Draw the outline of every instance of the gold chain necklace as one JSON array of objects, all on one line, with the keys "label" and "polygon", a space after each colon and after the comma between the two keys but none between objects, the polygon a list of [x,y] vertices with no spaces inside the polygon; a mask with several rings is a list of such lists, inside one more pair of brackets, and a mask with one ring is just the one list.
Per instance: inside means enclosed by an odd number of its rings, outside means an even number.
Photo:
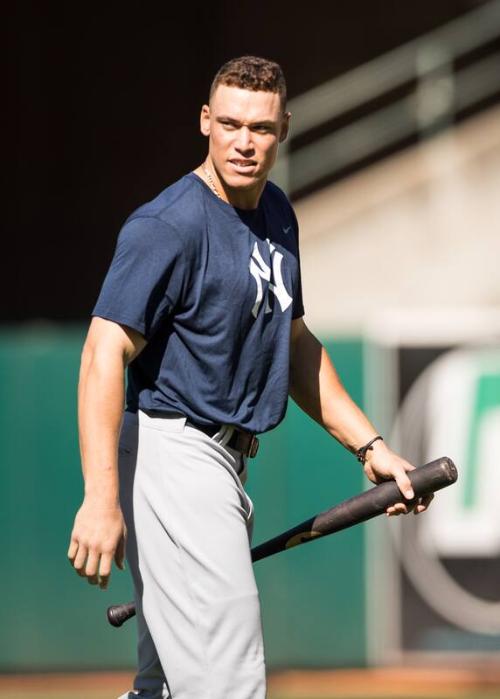
[{"label": "gold chain necklace", "polygon": [[210,172],[206,166],[206,162],[205,160],[202,164],[202,169],[208,181],[209,186],[217,197],[222,200],[223,199],[220,193],[219,192],[214,180]]}]

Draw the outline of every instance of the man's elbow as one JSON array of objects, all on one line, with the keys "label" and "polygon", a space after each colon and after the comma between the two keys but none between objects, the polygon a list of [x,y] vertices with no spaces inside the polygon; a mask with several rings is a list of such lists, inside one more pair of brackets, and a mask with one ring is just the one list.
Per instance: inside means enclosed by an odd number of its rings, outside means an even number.
[{"label": "man's elbow", "polygon": [[96,317],[92,320],[82,354],[82,362],[92,362],[96,360],[103,361],[120,362],[123,368],[136,358],[146,344],[144,337],[136,330],[112,321]]}]

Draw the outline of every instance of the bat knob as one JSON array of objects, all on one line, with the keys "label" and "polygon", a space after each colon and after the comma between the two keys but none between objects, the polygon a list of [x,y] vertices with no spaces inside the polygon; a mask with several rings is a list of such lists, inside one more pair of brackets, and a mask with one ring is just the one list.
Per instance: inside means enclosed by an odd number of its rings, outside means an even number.
[{"label": "bat knob", "polygon": [[126,620],[131,617],[130,610],[127,608],[131,605],[114,605],[107,608],[107,618],[110,624],[115,627],[121,627]]}]

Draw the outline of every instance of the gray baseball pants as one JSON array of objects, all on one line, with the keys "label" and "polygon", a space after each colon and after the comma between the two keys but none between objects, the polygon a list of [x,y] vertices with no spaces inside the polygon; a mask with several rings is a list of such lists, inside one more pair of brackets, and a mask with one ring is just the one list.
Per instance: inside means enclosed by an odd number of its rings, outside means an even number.
[{"label": "gray baseball pants", "polygon": [[[119,446],[120,497],[127,528],[127,558],[134,581],[138,629],[138,673],[133,684],[140,697],[156,699],[265,699],[265,672],[259,602],[250,553],[253,506],[243,487],[246,474],[246,459],[226,445],[233,428],[225,426],[211,438],[187,423],[183,416],[139,412],[135,414],[125,412]],[[137,695],[131,692],[122,696],[131,698]]]}]

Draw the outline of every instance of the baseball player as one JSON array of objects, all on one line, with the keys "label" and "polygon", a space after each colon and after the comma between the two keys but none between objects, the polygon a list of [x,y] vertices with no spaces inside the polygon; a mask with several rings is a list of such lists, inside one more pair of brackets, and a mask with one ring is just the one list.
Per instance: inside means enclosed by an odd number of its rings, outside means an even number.
[{"label": "baseball player", "polygon": [[[85,495],[75,519],[68,555],[78,574],[103,588],[107,587],[113,559],[123,569],[125,547],[134,582],[138,621],[138,670],[134,689],[122,699],[137,695],[151,699],[264,699],[265,671],[259,603],[250,554],[253,506],[244,489],[248,460],[256,454],[259,434],[275,427],[284,417],[288,396],[359,458],[372,482],[393,477],[406,498],[414,496],[406,472],[414,467],[392,452],[345,391],[324,349],[304,324],[296,217],[284,193],[267,179],[290,123],[283,73],[275,62],[248,56],[229,61],[217,72],[201,114],[201,132],[209,139],[206,161],[129,216],[120,233],[115,253],[96,305],[82,356],[79,390],[79,424]],[[389,516],[409,511],[403,501],[388,510]],[[427,508],[430,497],[415,504],[416,513]],[[125,413],[124,370],[129,367]]]}]

